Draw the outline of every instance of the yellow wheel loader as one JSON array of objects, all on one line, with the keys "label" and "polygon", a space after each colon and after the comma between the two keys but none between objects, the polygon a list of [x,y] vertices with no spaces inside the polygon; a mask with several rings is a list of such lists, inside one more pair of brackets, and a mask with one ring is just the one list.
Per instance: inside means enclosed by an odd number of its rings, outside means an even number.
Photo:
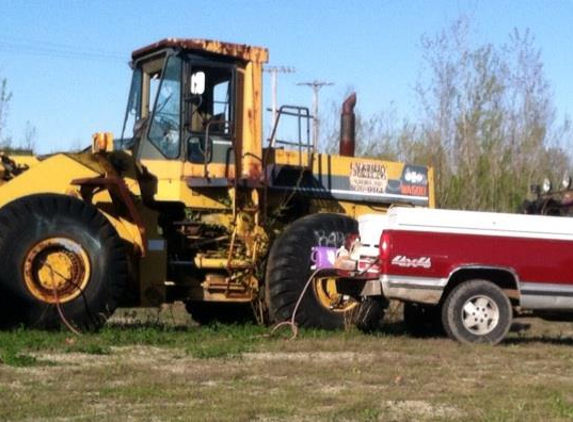
[{"label": "yellow wheel loader", "polygon": [[[64,323],[87,329],[100,327],[117,307],[151,307],[182,300],[194,319],[202,323],[256,318],[260,323],[288,319],[316,263],[315,248],[320,246],[341,247],[348,233],[356,231],[355,217],[365,213],[384,213],[391,205],[434,206],[433,173],[429,167],[354,157],[354,95],[345,101],[341,123],[341,155],[320,154],[309,136],[313,117],[305,107],[281,106],[270,140],[262,140],[262,68],[269,58],[266,48],[196,39],[166,39],[132,52],[133,76],[121,138],[116,139],[109,133],[94,134],[91,148],[79,153],[66,153],[37,157],[0,154],[0,324],[7,326],[22,325],[44,328],[57,327]],[[296,322],[307,327],[340,328],[357,304],[337,291],[337,279],[331,274],[315,277],[300,304]],[[380,308],[366,319],[380,319]]]}]

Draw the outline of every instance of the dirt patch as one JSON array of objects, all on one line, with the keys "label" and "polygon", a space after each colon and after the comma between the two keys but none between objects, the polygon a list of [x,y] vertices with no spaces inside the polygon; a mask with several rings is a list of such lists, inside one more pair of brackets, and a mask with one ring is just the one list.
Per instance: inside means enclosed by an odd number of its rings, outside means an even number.
[{"label": "dirt patch", "polygon": [[372,353],[342,352],[260,352],[258,353],[245,353],[242,355],[244,359],[248,360],[271,361],[286,361],[307,362],[311,361],[320,362],[371,362],[380,358],[378,355]]},{"label": "dirt patch", "polygon": [[433,405],[428,402],[420,400],[402,400],[400,401],[389,401],[385,402],[384,409],[389,412],[389,415],[392,420],[402,420],[406,421],[417,420],[448,420],[461,418],[464,414],[455,408],[442,405]]}]

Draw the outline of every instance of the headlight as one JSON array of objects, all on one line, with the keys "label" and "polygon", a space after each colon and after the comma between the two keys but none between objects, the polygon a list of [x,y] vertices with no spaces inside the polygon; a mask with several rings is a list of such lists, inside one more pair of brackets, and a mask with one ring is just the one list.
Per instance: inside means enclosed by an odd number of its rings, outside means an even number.
[{"label": "headlight", "polygon": [[564,189],[568,189],[571,187],[572,179],[569,173],[565,173],[562,180],[562,188]]},{"label": "headlight", "polygon": [[543,193],[547,193],[550,191],[551,191],[552,186],[551,185],[551,181],[547,178],[545,178],[542,185],[542,191]]}]

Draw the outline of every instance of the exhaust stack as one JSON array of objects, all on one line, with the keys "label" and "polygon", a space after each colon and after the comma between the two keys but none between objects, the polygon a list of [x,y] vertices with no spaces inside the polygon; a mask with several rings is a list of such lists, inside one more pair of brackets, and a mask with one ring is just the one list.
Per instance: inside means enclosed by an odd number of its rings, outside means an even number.
[{"label": "exhaust stack", "polygon": [[340,140],[339,152],[341,156],[354,157],[355,151],[355,118],[354,109],[357,100],[356,93],[352,93],[343,103],[341,117]]}]

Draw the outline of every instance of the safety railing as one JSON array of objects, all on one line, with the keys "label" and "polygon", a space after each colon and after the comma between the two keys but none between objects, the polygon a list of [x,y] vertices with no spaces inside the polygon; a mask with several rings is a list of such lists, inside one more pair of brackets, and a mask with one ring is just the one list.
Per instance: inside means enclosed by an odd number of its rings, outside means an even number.
[{"label": "safety railing", "polygon": [[[299,165],[302,166],[302,160],[303,152],[307,152],[307,159],[310,161],[306,165],[310,164],[311,157],[314,152],[314,147],[310,139],[310,122],[313,118],[310,113],[308,108],[299,106],[283,105],[278,109],[274,125],[269,141],[269,148],[276,148],[279,146],[285,146],[298,150],[299,160]],[[277,139],[277,130],[283,116],[295,117],[296,121],[296,125],[295,129],[296,141],[281,139]]]}]

